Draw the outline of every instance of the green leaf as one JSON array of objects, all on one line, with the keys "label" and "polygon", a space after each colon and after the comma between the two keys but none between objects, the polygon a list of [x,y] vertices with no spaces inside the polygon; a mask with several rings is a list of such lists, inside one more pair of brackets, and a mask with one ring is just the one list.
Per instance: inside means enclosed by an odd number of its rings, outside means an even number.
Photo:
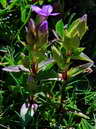
[{"label": "green leaf", "polygon": [[94,63],[90,62],[92,63],[88,63],[81,65],[78,66],[70,69],[67,74],[68,74],[69,79],[70,77],[74,77],[77,76],[77,75],[85,72],[85,69],[92,67]]},{"label": "green leaf", "polygon": [[79,126],[79,129],[93,129],[94,128],[90,123],[89,124],[87,120],[83,119],[82,119]]},{"label": "green leaf", "polygon": [[76,14],[77,13],[72,13],[70,17],[68,23],[68,27],[70,25],[73,19]]},{"label": "green leaf", "polygon": [[24,23],[26,20],[28,12],[27,13],[29,6],[27,5],[22,5],[21,8],[21,21]]},{"label": "green leaf", "polygon": [[5,0],[0,0],[0,2],[4,9],[5,8],[6,8],[7,5],[7,1]]},{"label": "green leaf", "polygon": [[87,119],[91,119],[89,117],[81,112],[74,112],[74,115],[76,115],[83,118]]},{"label": "green leaf", "polygon": [[4,93],[6,91],[0,90],[0,95]]},{"label": "green leaf", "polygon": [[40,0],[39,3],[41,5],[45,2],[42,0]]},{"label": "green leaf", "polygon": [[9,6],[10,11],[13,7],[14,9],[14,6],[16,6],[20,5],[21,1],[19,0],[12,0]]},{"label": "green leaf", "polygon": [[73,56],[72,59],[77,59],[90,62],[93,62],[87,55],[82,52],[81,51],[80,55],[76,56]]},{"label": "green leaf", "polygon": [[72,37],[76,37],[77,35],[81,40],[82,38],[88,29],[87,22],[87,15],[86,14],[80,18],[76,19],[78,20],[73,21],[73,23],[71,25],[68,30],[70,36]]},{"label": "green leaf", "polygon": [[51,69],[54,64],[54,60],[52,59],[48,59],[48,60],[40,62],[38,65],[39,69],[39,71],[42,70],[43,71],[47,71]]},{"label": "green leaf", "polygon": [[58,35],[62,38],[63,38],[64,34],[64,25],[62,20],[59,20],[56,25],[56,31]]},{"label": "green leaf", "polygon": [[81,47],[73,49],[72,53],[73,51],[73,57],[76,56],[80,55],[82,51],[84,51],[85,48]]},{"label": "green leaf", "polygon": [[54,46],[52,46],[52,49],[53,57],[57,64],[61,69],[64,69],[64,65],[65,67],[63,56],[59,50]]},{"label": "green leaf", "polygon": [[57,78],[58,77],[58,73],[57,73],[53,71],[48,71],[44,70],[46,71],[40,71],[36,77],[37,79],[38,80],[43,81],[41,80],[46,80],[50,78]]},{"label": "green leaf", "polygon": [[78,36],[74,37],[69,37],[68,35],[64,35],[64,38],[63,45],[66,50],[70,50],[76,48],[78,48],[80,44],[80,40],[79,40]]}]

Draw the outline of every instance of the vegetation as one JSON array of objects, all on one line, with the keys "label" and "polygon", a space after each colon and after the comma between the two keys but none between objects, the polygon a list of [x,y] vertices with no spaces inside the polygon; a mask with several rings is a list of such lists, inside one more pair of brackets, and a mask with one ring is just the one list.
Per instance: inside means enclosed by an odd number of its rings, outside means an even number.
[{"label": "vegetation", "polygon": [[75,0],[71,1],[67,0],[46,0],[0,0],[0,75],[1,73],[0,80],[0,129],[6,128],[7,129],[96,129],[96,95],[95,88],[96,90],[95,68],[95,57],[96,53],[95,51],[96,47],[95,42],[95,18],[96,4],[95,0],[85,0],[85,3],[81,0],[77,2]]}]

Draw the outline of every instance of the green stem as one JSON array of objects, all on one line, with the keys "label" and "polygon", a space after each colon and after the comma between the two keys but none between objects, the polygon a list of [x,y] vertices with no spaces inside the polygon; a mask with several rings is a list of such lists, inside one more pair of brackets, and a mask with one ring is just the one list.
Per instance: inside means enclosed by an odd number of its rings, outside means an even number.
[{"label": "green stem", "polygon": [[28,14],[28,15],[23,25],[21,26],[16,35],[15,38],[18,37],[18,36],[23,28],[26,24],[29,18],[30,18],[31,12],[31,7]]},{"label": "green stem", "polygon": [[24,129],[26,129],[25,125],[23,128]]},{"label": "green stem", "polygon": [[19,87],[20,84],[19,83],[11,72],[9,72],[9,73],[17,84]]}]

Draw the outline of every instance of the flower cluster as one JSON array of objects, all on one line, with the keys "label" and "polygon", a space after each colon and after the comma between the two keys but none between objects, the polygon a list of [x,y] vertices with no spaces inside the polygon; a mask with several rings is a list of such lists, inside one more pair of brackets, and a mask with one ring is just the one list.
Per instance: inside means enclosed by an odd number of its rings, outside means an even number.
[{"label": "flower cluster", "polygon": [[[35,92],[35,89],[37,85],[34,79],[34,77],[36,74],[38,70],[38,61],[39,55],[41,59],[42,52],[43,53],[40,48],[47,42],[48,42],[48,22],[47,20],[48,16],[55,16],[59,14],[60,13],[52,13],[53,9],[54,8],[50,5],[46,5],[42,6],[42,8],[37,7],[39,6],[32,5],[31,8],[32,6],[32,11],[34,11],[39,16],[40,20],[38,24],[36,24],[32,18],[30,20],[28,24],[28,27],[26,27],[26,32],[27,32],[26,36],[27,44],[28,44],[31,49],[32,47],[31,51],[29,50],[31,57],[32,57],[31,62],[31,69],[29,73],[28,80],[27,79],[28,90],[32,92],[31,93],[33,96]],[[22,106],[20,110],[20,114],[23,120],[27,119],[26,118],[26,114],[30,113],[30,115],[32,118],[39,105],[35,103],[34,102],[31,106],[30,101],[26,104],[25,102]],[[23,68],[20,70],[27,70],[25,69],[20,66],[16,67],[15,66],[15,70],[17,68],[17,70],[21,68]],[[33,54],[34,53],[36,54]]]},{"label": "flower cluster", "polygon": [[38,44],[38,48],[39,47],[44,43],[47,42],[48,32],[48,22],[46,20],[42,22],[42,23],[38,25],[39,24],[36,25],[33,19],[30,19],[28,26],[28,28],[26,28],[26,33],[27,31],[26,37],[27,43],[30,45],[34,46],[34,45]]},{"label": "flower cluster", "polygon": [[39,15],[40,19],[39,24],[34,24],[36,23],[32,20],[34,19],[30,19],[29,24],[27,30],[26,28],[27,33],[26,37],[27,43],[33,45],[37,43],[38,41],[38,47],[39,47],[46,42],[47,42],[48,34],[48,22],[47,20],[48,16],[55,16],[59,14],[60,13],[52,13],[53,9],[54,8],[50,5],[46,5],[42,6],[42,8],[37,7],[39,6],[32,5],[31,8],[32,6],[32,11],[33,11]]}]

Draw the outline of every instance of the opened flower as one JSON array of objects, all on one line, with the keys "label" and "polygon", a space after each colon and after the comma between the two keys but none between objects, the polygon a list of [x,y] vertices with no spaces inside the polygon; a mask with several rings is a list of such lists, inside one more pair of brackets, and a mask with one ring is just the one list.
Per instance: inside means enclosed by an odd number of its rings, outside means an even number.
[{"label": "opened flower", "polygon": [[51,16],[55,16],[59,14],[60,13],[52,13],[53,9],[54,8],[50,5],[45,5],[41,7],[43,8],[39,8],[38,6],[33,5],[31,6],[33,11],[37,13],[39,15],[46,17]]}]

